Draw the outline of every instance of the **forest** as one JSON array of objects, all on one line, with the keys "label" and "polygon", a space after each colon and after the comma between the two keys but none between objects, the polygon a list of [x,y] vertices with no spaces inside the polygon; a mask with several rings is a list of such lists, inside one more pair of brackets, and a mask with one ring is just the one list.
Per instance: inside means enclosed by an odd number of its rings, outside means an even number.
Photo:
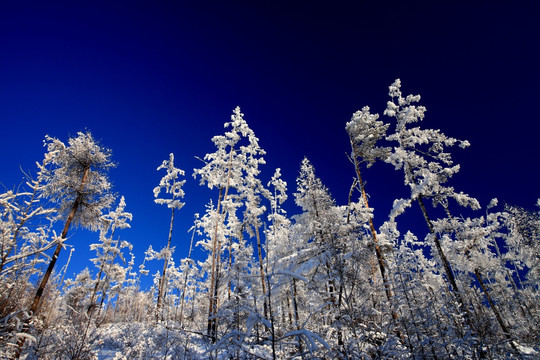
[{"label": "forest", "polygon": [[[116,195],[107,175],[114,165],[111,152],[88,132],[80,132],[66,142],[46,135],[44,156],[26,182],[0,193],[0,359],[459,359],[534,359],[540,357],[540,198],[534,210],[492,201],[487,205],[451,186],[452,177],[461,169],[452,159],[452,149],[469,147],[469,143],[420,125],[426,111],[418,95],[403,95],[399,78],[389,88],[389,99],[382,117],[367,106],[355,112],[344,126],[350,142],[349,158],[355,178],[350,188],[347,203],[337,204],[307,157],[301,163],[294,189],[282,179],[279,167],[269,181],[263,181],[260,168],[266,153],[238,106],[220,134],[211,138],[216,150],[201,157],[201,167],[193,170],[193,178],[213,194],[191,227],[188,257],[176,259],[171,239],[176,218],[195,215],[182,213],[186,173],[172,154],[156,169],[163,177],[153,190],[156,205],[166,206],[170,215],[169,235],[161,249],[147,248],[143,261],[135,262],[129,240],[130,222],[129,199]],[[396,199],[389,214],[378,213],[369,194],[370,167],[376,163],[392,167],[408,189],[409,197]],[[70,278],[55,264],[60,257],[79,262],[66,245],[69,232],[78,227],[95,231],[95,244],[78,243],[76,237],[69,239],[75,247],[91,246],[93,266]],[[407,224],[403,213],[420,211],[422,224]],[[289,198],[302,212],[290,216],[284,205]],[[152,276],[146,267],[150,261],[158,262],[161,270]],[[153,276],[150,289],[141,286],[141,279]],[[204,254],[201,261],[192,254],[196,251]],[[384,219],[378,228],[372,218]],[[421,226],[427,235],[414,233]]]}]

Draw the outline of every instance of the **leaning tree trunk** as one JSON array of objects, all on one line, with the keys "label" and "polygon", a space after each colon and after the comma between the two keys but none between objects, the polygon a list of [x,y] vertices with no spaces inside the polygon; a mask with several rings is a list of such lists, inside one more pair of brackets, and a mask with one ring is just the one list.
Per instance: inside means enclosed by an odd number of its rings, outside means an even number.
[{"label": "leaning tree trunk", "polygon": [[[479,269],[476,266],[474,269],[474,274],[485,297],[491,309],[505,336],[510,342],[513,348],[515,348],[509,331],[497,307],[492,298],[490,293],[484,283],[483,278]],[[450,220],[454,219],[453,218],[448,207],[449,206],[444,206],[445,211]],[[471,259],[470,249],[466,249],[465,254],[468,260],[472,260]]]},{"label": "leaning tree trunk", "polygon": [[[90,167],[89,165],[85,166],[78,195],[73,204],[70,212],[66,220],[61,236],[61,241],[57,246],[46,271],[38,287],[31,306],[29,310],[32,315],[35,315],[39,309],[43,293],[58,258],[60,252],[63,246],[63,240],[67,237],[67,233],[77,211],[83,200],[82,192],[86,183]],[[22,348],[25,342],[26,337],[20,337],[17,343],[17,349],[15,355],[17,360],[20,356]]]},{"label": "leaning tree trunk", "polygon": [[[374,245],[375,251],[381,276],[387,299],[392,307],[392,293],[389,282],[387,278],[385,260],[381,250],[379,244],[376,231],[374,225],[372,217],[370,215],[369,220],[370,229]],[[353,150],[354,162],[355,169],[358,181],[357,182],[362,195],[366,209],[370,209],[362,178],[358,161],[354,146],[351,139],[351,146]],[[398,317],[396,313],[392,309],[392,315],[393,319],[397,319]]]},{"label": "leaning tree trunk", "polygon": [[465,319],[472,331],[473,328],[469,313],[461,294],[451,267],[450,263],[447,258],[442,248],[441,243],[439,237],[435,231],[433,224],[431,220],[428,215],[426,208],[424,204],[422,195],[418,195],[417,201],[419,205],[429,230],[433,237],[434,243],[438,254],[442,262],[446,277],[450,284],[457,301],[459,305],[462,309]]}]

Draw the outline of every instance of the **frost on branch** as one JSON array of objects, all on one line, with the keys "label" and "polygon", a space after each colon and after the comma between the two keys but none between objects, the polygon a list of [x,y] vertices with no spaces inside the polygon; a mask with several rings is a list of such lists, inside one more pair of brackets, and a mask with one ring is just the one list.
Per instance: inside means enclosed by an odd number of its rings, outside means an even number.
[{"label": "frost on branch", "polygon": [[385,159],[389,156],[390,148],[376,146],[377,142],[385,137],[389,124],[385,124],[381,121],[377,120],[380,116],[377,114],[370,114],[370,108],[366,105],[362,110],[354,113],[351,119],[346,125],[346,129],[349,136],[353,151],[352,158],[360,158],[362,162],[366,162],[369,168],[378,159]]},{"label": "frost on branch", "polygon": [[[183,170],[179,169],[174,166],[174,155],[172,152],[169,156],[169,160],[164,160],[162,164],[156,170],[166,169],[167,173],[161,180],[158,186],[155,187],[153,191],[156,204],[166,204],[168,208],[181,209],[184,205],[184,203],[177,199],[185,197],[182,188],[186,180],[178,181],[178,176],[182,176],[186,173]],[[157,198],[162,190],[171,196],[171,199]]]},{"label": "frost on branch", "polygon": [[47,149],[44,162],[40,167],[38,182],[42,184],[39,188],[40,197],[48,198],[59,205],[59,215],[66,216],[72,210],[75,200],[79,199],[80,203],[75,214],[73,221],[75,225],[84,226],[93,229],[98,228],[102,210],[108,208],[115,199],[111,192],[111,185],[105,172],[116,165],[110,161],[111,151],[102,147],[97,143],[89,132],[85,133],[79,132],[75,138],[70,138],[67,145],[58,139],[47,136],[44,141],[44,145]]},{"label": "frost on branch", "polygon": [[459,165],[454,165],[450,153],[445,149],[458,144],[463,148],[469,145],[468,141],[463,141],[444,135],[440,130],[426,129],[409,126],[424,119],[426,108],[415,104],[421,99],[419,95],[403,97],[401,91],[401,83],[398,78],[389,88],[389,94],[393,100],[388,102],[384,114],[396,120],[396,129],[394,133],[389,135],[386,139],[397,143],[386,161],[395,166],[395,169],[404,169],[404,181],[411,189],[411,199],[417,199],[419,196],[432,199],[434,205],[445,203],[448,198],[452,198],[462,206],[467,206],[477,210],[480,206],[477,200],[463,193],[456,193],[453,188],[444,185],[460,169]]}]

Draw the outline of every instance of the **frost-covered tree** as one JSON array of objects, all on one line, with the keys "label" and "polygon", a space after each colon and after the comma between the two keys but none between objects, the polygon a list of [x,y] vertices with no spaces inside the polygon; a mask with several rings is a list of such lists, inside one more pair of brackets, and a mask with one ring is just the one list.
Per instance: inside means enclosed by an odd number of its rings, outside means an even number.
[{"label": "frost-covered tree", "polygon": [[[500,225],[501,229],[499,235],[500,237],[494,245],[503,244],[495,248],[499,255],[501,264],[505,271],[504,277],[499,274],[497,283],[506,283],[507,287],[503,287],[501,297],[509,293],[508,288],[512,289],[512,294],[507,301],[507,307],[517,309],[505,318],[512,320],[514,331],[521,339],[534,337],[538,338],[540,331],[540,292],[540,211],[532,211],[516,206],[506,205],[504,212],[489,214],[488,219],[488,224]],[[537,204],[540,209],[540,199]]]},{"label": "frost-covered tree", "polygon": [[103,226],[100,232],[100,243],[90,245],[90,249],[97,252],[98,256],[92,260],[98,268],[98,273],[96,277],[94,288],[90,300],[90,308],[94,308],[96,298],[98,291],[102,291],[101,300],[102,305],[111,285],[111,279],[113,272],[118,273],[118,271],[112,271],[115,266],[114,261],[117,257],[125,261],[122,253],[122,249],[127,248],[131,251],[132,245],[125,241],[114,240],[114,236],[117,229],[125,229],[130,227],[128,221],[132,221],[132,214],[125,211],[125,198],[122,196],[116,209],[102,216]]},{"label": "frost-covered tree", "polygon": [[[57,260],[70,226],[74,225],[92,229],[98,228],[103,210],[109,207],[114,199],[107,176],[107,171],[115,165],[110,161],[111,151],[99,145],[89,132],[85,133],[79,132],[76,137],[69,139],[67,144],[55,138],[46,135],[44,143],[47,149],[43,163],[39,165],[40,169],[38,178],[39,188],[39,196],[48,199],[58,205],[58,216],[64,218],[64,225],[59,242],[48,266],[38,286],[29,311],[35,315],[39,307],[43,293]],[[24,345],[24,340],[19,342],[19,349]]]},{"label": "frost-covered tree", "polygon": [[[346,129],[349,137],[351,148],[351,154],[350,158],[355,168],[356,176],[356,184],[360,191],[365,208],[369,209],[368,199],[361,173],[361,167],[363,163],[368,167],[372,166],[377,160],[385,160],[389,155],[389,148],[378,146],[378,142],[384,138],[389,125],[378,120],[379,114],[370,114],[370,108],[366,106],[362,110],[354,113],[351,119],[346,125]],[[380,247],[372,217],[369,217],[369,225],[373,241],[379,269],[388,301],[392,302],[392,293],[388,279],[387,274],[385,259]],[[394,313],[394,317],[398,316]]]},{"label": "frost-covered tree", "polygon": [[462,141],[446,136],[438,130],[420,128],[410,126],[424,119],[426,108],[415,104],[420,101],[420,95],[410,95],[403,97],[401,91],[401,83],[398,78],[389,88],[389,94],[392,100],[388,102],[384,114],[396,120],[396,128],[394,133],[388,136],[387,140],[396,142],[392,152],[386,161],[395,166],[396,170],[402,169],[404,173],[404,183],[411,188],[411,196],[407,199],[396,200],[392,212],[392,217],[399,215],[414,201],[418,203],[430,232],[430,236],[442,265],[447,279],[452,288],[460,307],[464,312],[466,319],[470,324],[470,317],[467,313],[467,309],[450,263],[444,251],[438,234],[424,204],[424,199],[431,199],[434,205],[447,203],[449,199],[454,199],[460,205],[478,209],[479,205],[477,201],[465,194],[455,192],[453,188],[445,185],[452,175],[459,171],[459,165],[454,165],[450,153],[444,151],[446,147],[458,144],[463,148],[470,144],[466,141]]},{"label": "frost-covered tree", "polygon": [[[0,276],[5,275],[6,269],[12,262],[19,262],[28,257],[37,255],[47,250],[54,245],[54,242],[49,242],[43,247],[36,247],[38,244],[28,240],[32,232],[28,226],[34,219],[49,217],[55,212],[55,209],[45,207],[40,201],[37,193],[40,185],[38,181],[29,178],[26,184],[29,191],[10,190],[0,195]],[[12,267],[9,272],[16,271]]]},{"label": "frost-covered tree", "polygon": [[[157,301],[157,316],[160,317],[161,304],[166,292],[164,288],[166,281],[168,263],[171,257],[171,243],[173,226],[175,211],[181,209],[185,204],[179,200],[185,195],[182,187],[186,180],[179,181],[177,177],[185,175],[184,171],[174,166],[174,155],[172,152],[169,156],[169,160],[164,160],[157,170],[165,169],[167,173],[161,180],[159,184],[153,191],[156,203],[166,205],[171,209],[171,216],[169,232],[167,244],[162,254],[164,261],[164,265],[159,285]],[[159,195],[162,190],[171,197],[169,198],[158,198]]]},{"label": "frost-covered tree", "polygon": [[290,232],[291,223],[282,204],[288,199],[287,190],[287,183],[281,177],[281,169],[277,168],[267,186],[272,188],[270,200],[270,212],[268,216],[270,223],[265,235],[266,243],[265,243],[267,255],[267,266],[271,271],[275,271],[288,267],[283,262],[294,250],[291,243]]},{"label": "frost-covered tree", "polygon": [[[11,344],[16,341],[17,337],[29,335],[21,333],[26,323],[33,321],[27,310],[31,295],[34,290],[33,279],[40,274],[40,268],[49,261],[45,252],[58,244],[58,238],[52,230],[54,210],[42,204],[37,197],[37,180],[27,180],[28,192],[22,186],[15,190],[10,190],[0,195],[0,344]],[[0,346],[0,358],[4,356],[11,358],[14,350],[12,346]]]},{"label": "frost-covered tree", "polygon": [[30,187],[31,191],[11,190],[0,195],[0,319],[27,306],[26,298],[31,287],[31,277],[39,272],[39,265],[47,261],[44,253],[57,244],[58,238],[53,235],[51,227],[55,210],[42,205],[37,197],[37,181],[30,181],[26,184]]},{"label": "frost-covered tree", "polygon": [[[71,224],[96,230],[99,225],[102,211],[110,206],[115,197],[111,193],[111,187],[106,174],[109,169],[114,166],[110,159],[111,154],[110,150],[102,147],[93,138],[89,132],[85,133],[79,132],[75,138],[70,138],[67,145],[58,139],[46,136],[45,143],[47,150],[44,161],[40,168],[38,181],[42,184],[39,189],[40,196],[50,200],[58,205],[59,216],[65,217],[64,227],[60,236],[63,241],[66,237]],[[54,267],[63,244],[59,243],[56,248],[49,265],[37,289],[35,298],[30,309],[34,314],[38,309],[41,296]]]},{"label": "frost-covered tree", "polygon": [[[537,203],[538,210],[532,211],[516,206],[507,205],[505,208],[506,212],[504,221],[509,231],[508,237],[506,242],[509,249],[506,259],[512,262],[521,273],[520,276],[526,275],[522,283],[526,283],[537,292],[540,290],[540,198]],[[525,268],[528,271],[524,272]]]},{"label": "frost-covered tree", "polygon": [[[314,167],[308,159],[304,158],[301,164],[299,176],[297,178],[297,190],[294,195],[296,204],[304,211],[295,218],[293,241],[296,248],[295,268],[291,269],[308,279],[303,301],[296,297],[295,302],[302,301],[303,317],[312,320],[311,328],[318,333],[330,331],[340,337],[339,324],[334,320],[339,319],[340,303],[340,292],[343,288],[343,275],[345,271],[344,255],[347,251],[348,243],[348,233],[344,227],[346,208],[342,207],[337,207],[327,188],[316,175]],[[293,286],[297,283],[293,280]]]},{"label": "frost-covered tree", "polygon": [[182,261],[181,270],[183,274],[183,278],[181,294],[180,305],[180,311],[179,320],[182,324],[184,315],[184,306],[186,298],[186,292],[188,285],[188,281],[192,280],[193,276],[192,271],[196,264],[192,259],[192,255],[193,245],[195,234],[198,229],[200,225],[199,214],[197,213],[194,215],[195,219],[194,224],[190,230],[192,232],[188,254],[188,257]]},{"label": "frost-covered tree", "polygon": [[[217,149],[212,153],[206,154],[203,160],[205,164],[202,168],[194,169],[194,177],[200,176],[200,184],[219,191],[215,207],[211,207],[207,216],[211,223],[203,221],[202,225],[210,240],[208,250],[211,254],[209,265],[209,289],[208,335],[216,342],[219,283],[223,265],[221,261],[222,248],[228,241],[229,257],[232,261],[232,241],[235,236],[242,243],[244,226],[237,218],[235,214],[241,203],[241,191],[250,186],[255,186],[255,191],[258,184],[246,182],[249,174],[254,175],[258,174],[258,164],[265,163],[260,156],[265,153],[258,145],[258,140],[248,125],[238,106],[233,112],[230,122],[225,123],[225,128],[231,128],[222,135],[214,136],[212,140]],[[224,225],[227,217],[227,226]],[[250,194],[255,196],[255,192]]]},{"label": "frost-covered tree", "polygon": [[[267,290],[266,277],[263,261],[263,253],[260,226],[261,228],[261,216],[266,212],[266,207],[261,204],[263,198],[269,198],[271,193],[264,187],[259,177],[260,171],[259,166],[265,164],[263,156],[267,153],[259,146],[258,139],[250,128],[246,133],[247,137],[248,143],[240,148],[240,156],[245,159],[244,175],[242,185],[238,188],[239,200],[244,204],[243,221],[243,226],[247,232],[251,237],[255,237],[256,241],[260,280],[262,295],[266,296]],[[266,297],[263,299],[264,305],[264,316],[268,317],[267,301]]]}]

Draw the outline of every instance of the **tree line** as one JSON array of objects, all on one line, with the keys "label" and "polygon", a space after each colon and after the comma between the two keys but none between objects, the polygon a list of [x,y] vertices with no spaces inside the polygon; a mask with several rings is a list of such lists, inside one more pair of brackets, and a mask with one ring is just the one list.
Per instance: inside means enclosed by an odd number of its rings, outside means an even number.
[{"label": "tree line", "polygon": [[[287,359],[378,359],[435,359],[456,358],[479,359],[535,358],[540,350],[539,304],[540,266],[540,213],[511,205],[499,206],[495,198],[482,210],[478,201],[448,184],[460,168],[449,151],[455,147],[467,148],[469,143],[420,126],[426,111],[418,95],[403,96],[399,79],[389,87],[389,100],[382,119],[367,106],[354,113],[345,128],[349,136],[351,169],[355,175],[346,204],[337,204],[307,158],[302,161],[293,197],[301,213],[290,216],[282,205],[288,200],[288,187],[278,168],[266,184],[260,177],[265,153],[238,106],[225,126],[225,132],[212,138],[216,150],[203,156],[203,166],[194,170],[193,177],[213,192],[201,215],[195,213],[187,258],[175,260],[172,239],[175,217],[181,215],[185,171],[175,166],[173,153],[157,169],[166,173],[153,191],[156,203],[170,208],[170,231],[161,251],[149,247],[141,264],[136,267],[131,244],[116,233],[129,228],[132,214],[126,211],[126,199],[114,197],[107,173],[114,166],[110,151],[97,142],[88,131],[65,142],[46,136],[46,155],[25,185],[0,194],[0,354],[7,358],[89,359],[105,353],[116,359],[140,358]],[[391,164],[410,190],[407,197],[395,200],[390,214],[380,214],[371,205],[366,179],[374,163]],[[65,254],[67,234],[75,225],[97,231],[97,243],[91,244],[93,269],[82,270],[74,279],[65,279],[65,269],[54,269],[58,257]],[[416,206],[422,213],[427,235],[419,237],[400,216]],[[164,268],[153,276],[153,286],[148,290],[140,289],[141,276],[148,276],[146,262],[159,260]],[[194,248],[204,252],[203,262],[192,258]],[[378,229],[373,222],[374,214],[386,220]]]}]

